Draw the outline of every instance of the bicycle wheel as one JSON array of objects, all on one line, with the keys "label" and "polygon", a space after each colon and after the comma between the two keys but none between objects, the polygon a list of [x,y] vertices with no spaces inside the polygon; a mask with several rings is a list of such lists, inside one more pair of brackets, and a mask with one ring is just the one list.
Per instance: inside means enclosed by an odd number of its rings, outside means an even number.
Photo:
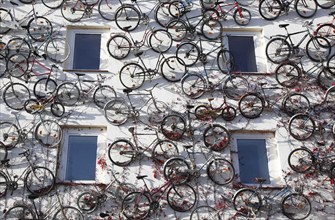
[{"label": "bicycle wheel", "polygon": [[56,117],[61,117],[63,116],[65,112],[65,108],[63,104],[59,102],[56,102],[52,103],[50,107],[51,111],[52,114]]},{"label": "bicycle wheel", "polygon": [[233,15],[234,20],[237,24],[241,26],[245,26],[249,24],[251,19],[251,15],[250,11],[245,8],[240,8],[240,10],[238,9],[236,9]]},{"label": "bicycle wheel", "polygon": [[36,216],[34,212],[29,206],[25,205],[15,205],[6,211],[4,215],[4,219],[7,220],[25,219],[36,219]]},{"label": "bicycle wheel", "polygon": [[320,71],[317,77],[317,84],[322,88],[320,89],[326,90],[333,86],[335,79],[333,74],[331,74],[327,68],[325,68],[321,71]]},{"label": "bicycle wheel", "polygon": [[279,84],[284,87],[291,88],[297,85],[300,80],[302,74],[301,73],[301,69],[295,63],[291,62],[284,62],[286,63],[282,63],[276,67],[275,71],[276,79]]},{"label": "bicycle wheel", "polygon": [[1,122],[0,125],[0,141],[2,146],[3,144],[5,148],[9,150],[14,148],[18,143],[20,140],[20,135],[18,127],[14,124],[10,122]]},{"label": "bicycle wheel", "polygon": [[309,199],[304,195],[300,193],[292,193],[285,196],[282,201],[281,204],[282,213],[287,217],[290,219],[297,220],[301,220],[306,218],[310,215],[311,211],[311,203]]},{"label": "bicycle wheel", "polygon": [[236,0],[239,4],[240,5],[244,6],[248,6],[252,4],[254,4],[252,3],[256,0]]},{"label": "bicycle wheel", "polygon": [[199,206],[191,212],[190,219],[191,220],[221,220],[220,216],[220,212],[218,211],[214,208],[210,206],[205,205],[203,206]]},{"label": "bicycle wheel", "polygon": [[65,106],[73,106],[79,101],[80,95],[80,91],[78,87],[73,83],[69,82],[66,82],[59,85],[56,92],[56,96],[57,100]]},{"label": "bicycle wheel", "polygon": [[56,9],[60,8],[65,0],[42,0],[43,5],[44,5],[49,8],[52,9]]},{"label": "bicycle wheel", "polygon": [[321,62],[327,60],[331,52],[331,46],[327,39],[323,37],[317,36],[313,38],[312,38],[307,42],[306,47],[306,51],[307,55],[312,61]]},{"label": "bicycle wheel", "polygon": [[235,176],[235,171],[233,165],[228,160],[221,158],[216,158],[210,162],[207,167],[207,174],[210,179],[215,183],[219,185],[224,185],[228,184],[233,181],[233,180]]},{"label": "bicycle wheel", "polygon": [[173,42],[171,34],[165,30],[161,29],[159,29],[153,31],[149,38],[149,45],[152,49],[153,50],[158,53],[164,53],[168,51],[171,47]]},{"label": "bicycle wheel", "polygon": [[309,115],[305,114],[297,114],[290,118],[289,124],[288,126],[290,135],[297,140],[302,141],[306,140],[312,136],[316,128],[315,129],[316,126],[314,121]]},{"label": "bicycle wheel", "polygon": [[198,60],[200,56],[200,51],[197,45],[191,42],[181,43],[177,48],[176,55],[179,59],[184,61],[183,64],[187,67],[193,66]]},{"label": "bicycle wheel", "polygon": [[264,109],[264,102],[263,98],[256,93],[248,93],[241,97],[240,101],[239,99],[238,107],[240,112],[245,118],[252,119],[256,118],[260,116]]},{"label": "bicycle wheel", "polygon": [[[5,144],[3,144],[0,140],[0,161],[6,160],[7,158],[8,152],[6,147]],[[2,191],[0,188],[0,190],[0,198],[2,193],[1,192]]]},{"label": "bicycle wheel", "polygon": [[10,25],[13,21],[13,17],[9,10],[8,10],[4,8],[0,8],[0,34],[5,34],[7,33],[12,29],[6,25]]},{"label": "bicycle wheel", "polygon": [[258,9],[261,16],[266,20],[275,20],[281,14],[282,6],[279,0],[262,0],[259,4],[259,5]]},{"label": "bicycle wheel", "polygon": [[27,113],[32,114],[39,112],[40,113],[43,109],[45,107],[40,106],[40,104],[37,99],[34,99],[33,98],[26,100],[26,101],[24,105],[24,108]]},{"label": "bicycle wheel", "polygon": [[234,59],[233,55],[230,51],[225,49],[221,49],[217,54],[216,60],[217,58],[217,64],[222,73],[226,74],[232,71],[234,67]]},{"label": "bicycle wheel", "polygon": [[168,190],[167,195],[167,200],[170,207],[174,210],[180,212],[185,212],[191,210],[194,206],[197,200],[197,198],[195,190],[188,184],[183,184],[181,185],[174,185]]},{"label": "bicycle wheel", "polygon": [[310,18],[314,16],[316,14],[317,10],[317,5],[315,0],[296,0],[295,3],[294,7],[298,15],[303,18]]},{"label": "bicycle wheel", "polygon": [[212,120],[212,118],[216,116],[216,115],[215,111],[211,111],[207,106],[208,105],[200,105],[195,108],[194,113],[197,119],[203,121],[208,121]]},{"label": "bicycle wheel", "polygon": [[6,195],[6,194],[8,187],[8,179],[6,175],[1,171],[0,172],[0,198]]},{"label": "bicycle wheel", "polygon": [[220,17],[218,12],[216,9],[212,8],[213,9],[206,9],[203,13],[203,21],[200,28],[202,34],[206,39],[211,40],[215,40],[221,37],[223,32],[223,30],[221,22],[219,20]]},{"label": "bicycle wheel", "polygon": [[299,113],[303,113],[308,111],[311,108],[309,100],[305,95],[298,93],[290,93],[284,98],[283,103],[283,111],[290,116],[292,116]]},{"label": "bicycle wheel", "polygon": [[115,141],[111,144],[110,145],[108,151],[108,155],[111,162],[116,165],[119,166],[126,166],[128,165],[134,160],[136,152],[135,148],[131,142],[127,140],[123,139]]},{"label": "bicycle wheel", "polygon": [[33,3],[34,0],[18,0],[22,3],[25,4],[29,4]]},{"label": "bicycle wheel", "polygon": [[197,74],[188,74],[184,77],[182,78],[181,83],[182,90],[184,94],[190,98],[194,99],[198,98],[202,96],[206,90],[207,86],[206,80],[201,75]]},{"label": "bicycle wheel", "polygon": [[41,99],[45,98],[49,96],[55,92],[57,88],[57,84],[56,81],[48,77],[44,78],[39,79],[34,85],[33,90],[33,92],[34,94],[37,99]]},{"label": "bicycle wheel", "polygon": [[147,112],[148,119],[150,123],[159,124],[161,123],[163,119],[168,113],[168,105],[165,103],[161,101],[153,101],[148,105]]},{"label": "bicycle wheel", "polygon": [[110,21],[114,21],[115,19],[116,10],[121,6],[120,2],[119,2],[112,0],[101,0],[98,5],[98,11],[101,17],[106,20]]},{"label": "bicycle wheel", "polygon": [[45,147],[50,147],[50,148],[58,146],[62,140],[63,136],[63,131],[61,127],[56,121],[50,120],[42,120],[36,125],[35,134],[35,139],[39,141],[39,143],[43,145]]},{"label": "bicycle wheel", "polygon": [[324,9],[328,9],[334,6],[335,5],[335,1],[333,0],[315,0],[315,1],[320,8]]},{"label": "bicycle wheel", "polygon": [[84,192],[79,195],[77,199],[77,205],[80,210],[86,213],[91,213],[95,211],[97,209],[98,205],[98,199],[94,192]]},{"label": "bicycle wheel", "polygon": [[107,44],[107,48],[110,55],[114,58],[119,60],[124,58],[128,56],[131,50],[132,45],[130,41],[127,37],[123,35],[118,34],[113,36],[108,40]]},{"label": "bicycle wheel", "polygon": [[62,63],[67,60],[70,55],[71,51],[69,43],[63,38],[60,38],[56,37],[51,39],[46,43],[44,50],[45,55],[46,53],[47,58],[56,63]]},{"label": "bicycle wheel", "polygon": [[186,130],[186,123],[184,119],[184,118],[179,115],[175,114],[170,114],[172,115],[167,115],[162,121],[161,126],[161,130],[164,136],[169,139],[172,140],[176,140],[181,139]]},{"label": "bicycle wheel", "polygon": [[27,25],[27,30],[28,34],[32,39],[36,41],[41,42],[45,41],[47,37],[48,37],[52,34],[53,30],[52,24],[46,17],[40,16],[36,16],[29,21]]},{"label": "bicycle wheel", "polygon": [[179,155],[179,151],[176,145],[176,144],[171,141],[167,140],[159,140],[154,146],[152,152],[152,158],[154,162],[161,164],[159,165],[163,165],[168,159]]},{"label": "bicycle wheel", "polygon": [[224,107],[221,113],[222,118],[226,121],[233,121],[235,119],[236,115],[236,110],[235,108],[231,106],[226,106],[228,107]]},{"label": "bicycle wheel", "polygon": [[26,187],[29,192],[35,195],[39,195],[40,196],[48,194],[54,187],[55,183],[55,177],[53,173],[48,168],[39,166],[33,166],[27,173],[24,179],[24,182]]},{"label": "bicycle wheel", "polygon": [[165,79],[170,82],[177,82],[181,80],[186,73],[187,71],[184,61],[176,56],[172,56],[165,59],[164,60],[161,65],[161,73],[164,79]]},{"label": "bicycle wheel", "polygon": [[[323,24],[319,26],[318,27],[316,30],[316,35],[319,36],[326,38],[329,42],[332,47],[335,45],[335,25],[331,24]],[[334,3],[335,5],[335,1],[333,1]]]},{"label": "bicycle wheel", "polygon": [[101,85],[94,91],[93,98],[94,103],[101,109],[103,109],[106,103],[111,100],[116,98],[117,95],[116,94],[115,90],[111,87],[107,85]]},{"label": "bicycle wheel", "polygon": [[334,55],[330,56],[327,62],[327,69],[329,72],[330,73],[334,76],[335,76],[335,53]]},{"label": "bicycle wheel", "polygon": [[70,22],[78,22],[83,18],[85,14],[85,10],[86,6],[85,5],[82,1],[74,0],[66,0],[62,5],[61,9],[61,13],[64,19],[65,19]]},{"label": "bicycle wheel", "polygon": [[200,4],[203,9],[206,9],[215,8],[215,3],[219,2],[217,1],[219,0],[200,0]]},{"label": "bicycle wheel", "polygon": [[143,84],[145,80],[145,75],[146,73],[142,66],[136,63],[127,63],[129,64],[125,64],[121,69],[119,74],[119,78],[123,86],[129,89],[136,89],[140,88]]},{"label": "bicycle wheel", "polygon": [[179,42],[186,38],[187,34],[187,26],[186,22],[180,19],[172,19],[166,26],[166,30],[170,33],[173,40],[177,42]]},{"label": "bicycle wheel", "polygon": [[115,15],[115,20],[117,27],[124,31],[131,31],[137,28],[141,19],[141,15],[140,13],[134,6],[130,5],[123,5],[117,9]]},{"label": "bicycle wheel", "polygon": [[231,137],[231,136],[228,130],[224,127],[218,124],[214,124],[206,128],[203,134],[203,138],[205,146],[209,148],[214,151],[221,151],[225,149],[228,145],[230,141]]},{"label": "bicycle wheel", "polygon": [[11,38],[7,43],[5,50],[7,57],[9,57],[13,55],[13,54],[17,54],[19,53],[24,56],[25,56],[26,59],[29,59],[32,50],[31,46],[25,39],[18,37],[13,37],[15,38]]},{"label": "bicycle wheel", "polygon": [[172,182],[174,185],[178,185],[186,183],[189,179],[191,175],[190,171],[190,167],[188,163],[182,158],[178,157],[174,157],[169,159],[164,163],[163,168],[163,174],[165,179]]},{"label": "bicycle wheel", "polygon": [[10,75],[18,78],[26,74],[28,70],[29,64],[28,59],[23,55],[19,53],[15,54],[14,54],[9,57],[8,58],[6,64],[6,70],[8,73]]},{"label": "bicycle wheel", "polygon": [[68,219],[83,220],[85,219],[83,215],[80,211],[80,210],[74,207],[70,206],[62,206],[55,214],[53,217],[53,220],[61,220]]},{"label": "bicycle wheel", "polygon": [[[6,65],[7,61],[6,59],[7,59],[5,55],[3,55],[1,49],[0,50],[0,78],[4,77],[7,71]],[[0,49],[1,47],[1,41],[0,43]]]},{"label": "bicycle wheel", "polygon": [[[161,4],[156,8],[154,14],[155,12],[155,19],[157,23],[161,26],[165,28],[170,21],[175,18],[171,15],[171,14],[169,10],[170,2],[166,2]],[[174,9],[177,10],[179,10],[179,8]]]},{"label": "bicycle wheel", "polygon": [[128,116],[130,111],[130,109],[128,105],[125,100],[121,99],[113,99],[106,103],[106,104],[104,107],[104,115],[105,117],[108,122],[114,125],[119,126],[123,124],[128,120]]},{"label": "bicycle wheel", "polygon": [[24,108],[24,104],[26,100],[30,99],[30,92],[28,88],[24,85],[20,83],[12,83],[6,87],[3,92],[3,99],[6,105],[10,108],[16,110],[21,110]]},{"label": "bicycle wheel", "polygon": [[149,215],[151,208],[151,202],[148,196],[145,194],[141,192],[131,192],[123,199],[121,207],[122,213],[127,219],[135,220],[139,220],[144,219]]},{"label": "bicycle wheel", "polygon": [[288,163],[291,169],[299,173],[304,173],[308,171],[313,167],[315,160],[315,159],[312,152],[309,149],[305,148],[297,148],[290,152],[289,156],[288,157]]},{"label": "bicycle wheel", "polygon": [[230,75],[226,80],[223,85],[223,90],[227,97],[235,100],[239,100],[243,95],[247,93],[249,89],[248,90],[249,85],[247,80],[244,77],[235,75]]},{"label": "bicycle wheel", "polygon": [[247,217],[255,217],[255,212],[256,214],[259,210],[261,206],[262,202],[260,195],[255,191],[251,189],[244,188],[239,190],[238,190],[233,197],[233,201],[234,209],[240,214]]},{"label": "bicycle wheel", "polygon": [[285,39],[280,37],[275,37],[277,38],[273,38],[267,43],[266,48],[266,55],[269,60],[274,63],[277,64],[287,61],[291,56],[292,49],[290,45]]}]

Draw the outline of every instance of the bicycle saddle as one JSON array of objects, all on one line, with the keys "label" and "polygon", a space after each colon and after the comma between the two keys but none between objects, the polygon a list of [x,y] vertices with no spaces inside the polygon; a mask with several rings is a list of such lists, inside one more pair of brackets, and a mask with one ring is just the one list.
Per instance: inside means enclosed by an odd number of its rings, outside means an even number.
[{"label": "bicycle saddle", "polygon": [[129,93],[133,91],[134,90],[127,88],[129,89],[123,89],[124,94],[125,93]]},{"label": "bicycle saddle", "polygon": [[27,196],[29,197],[28,198],[32,200],[33,200],[39,197],[39,195],[31,194]]},{"label": "bicycle saddle", "polygon": [[255,178],[255,182],[258,183],[262,183],[266,182],[266,179],[264,178]]},{"label": "bicycle saddle", "polygon": [[193,147],[192,145],[183,145],[183,146],[185,149],[189,149]]},{"label": "bicycle saddle", "polygon": [[130,30],[132,26],[130,25],[125,27],[124,26],[125,31],[129,31],[129,28]]},{"label": "bicycle saddle", "polygon": [[280,24],[279,26],[280,28],[284,28],[290,25],[288,24]]},{"label": "bicycle saddle", "polygon": [[194,105],[187,104],[186,107],[187,109],[191,109],[194,108]]},{"label": "bicycle saddle", "polygon": [[83,76],[86,74],[80,73],[75,73],[78,77]]},{"label": "bicycle saddle", "polygon": [[135,178],[139,179],[143,179],[147,177],[147,175],[139,175]]},{"label": "bicycle saddle", "polygon": [[143,51],[138,51],[140,52],[135,53],[134,56],[137,57],[141,56],[143,53]]},{"label": "bicycle saddle", "polygon": [[212,97],[207,99],[209,100],[207,101],[213,101],[215,99]]}]

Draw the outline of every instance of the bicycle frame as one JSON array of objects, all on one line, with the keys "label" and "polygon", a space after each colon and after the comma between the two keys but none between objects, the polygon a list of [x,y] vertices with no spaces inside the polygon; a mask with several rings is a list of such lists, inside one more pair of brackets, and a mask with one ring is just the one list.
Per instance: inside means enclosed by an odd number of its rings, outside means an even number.
[{"label": "bicycle frame", "polygon": [[8,24],[2,24],[6,27],[8,27],[12,29],[13,30],[17,29],[20,30],[24,30],[24,28],[20,25],[32,17],[36,17],[36,14],[34,6],[35,2],[34,0],[32,4],[32,9],[22,18],[21,19],[17,19],[15,13],[15,4],[11,3],[13,7],[13,9],[8,11],[13,15],[13,21],[12,21]]}]

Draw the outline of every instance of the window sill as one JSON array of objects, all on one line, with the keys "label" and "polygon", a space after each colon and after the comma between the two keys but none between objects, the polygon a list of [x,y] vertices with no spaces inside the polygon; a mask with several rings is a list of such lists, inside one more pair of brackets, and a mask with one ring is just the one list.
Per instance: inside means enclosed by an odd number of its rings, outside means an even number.
[{"label": "window sill", "polygon": [[98,183],[94,180],[90,181],[77,180],[79,181],[62,181],[56,182],[56,185],[70,186],[85,185],[93,185],[95,186],[104,185],[106,184]]},{"label": "window sill", "polygon": [[[256,187],[260,185],[256,183],[252,184],[247,184],[239,182],[234,182],[233,184],[233,188],[236,189],[247,188],[252,188],[250,189],[258,188]],[[281,184],[263,184],[262,187],[262,189],[273,189],[271,190],[275,189],[279,189],[279,190],[285,187],[285,185]]]},{"label": "window sill", "polygon": [[64,69],[64,71],[69,72],[73,72],[88,73],[109,73],[109,71],[107,70],[102,70],[96,69],[98,70],[84,69]]}]

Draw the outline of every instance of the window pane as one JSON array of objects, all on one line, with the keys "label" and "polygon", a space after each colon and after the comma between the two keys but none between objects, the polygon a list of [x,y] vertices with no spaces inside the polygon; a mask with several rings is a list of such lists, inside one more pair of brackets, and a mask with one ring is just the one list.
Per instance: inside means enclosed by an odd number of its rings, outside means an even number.
[{"label": "window pane", "polygon": [[232,53],[233,54],[235,63],[234,64],[234,70],[236,71],[249,72],[257,72],[257,68],[256,64],[255,53],[254,41],[252,36],[229,36],[228,39],[229,49]]},{"label": "window pane", "polygon": [[69,136],[68,145],[68,150],[66,170],[66,180],[95,180],[96,161],[97,149],[97,136]]},{"label": "window pane", "polygon": [[76,34],[75,37],[74,57],[73,62],[73,69],[95,69],[95,70],[99,69],[100,65],[100,57],[101,39],[101,35],[99,34]]},{"label": "window pane", "polygon": [[240,178],[241,183],[255,183],[254,180],[257,177],[265,178],[267,180],[266,183],[270,183],[269,171],[268,166],[268,162],[266,146],[266,139],[237,139],[238,158],[239,162]]}]

